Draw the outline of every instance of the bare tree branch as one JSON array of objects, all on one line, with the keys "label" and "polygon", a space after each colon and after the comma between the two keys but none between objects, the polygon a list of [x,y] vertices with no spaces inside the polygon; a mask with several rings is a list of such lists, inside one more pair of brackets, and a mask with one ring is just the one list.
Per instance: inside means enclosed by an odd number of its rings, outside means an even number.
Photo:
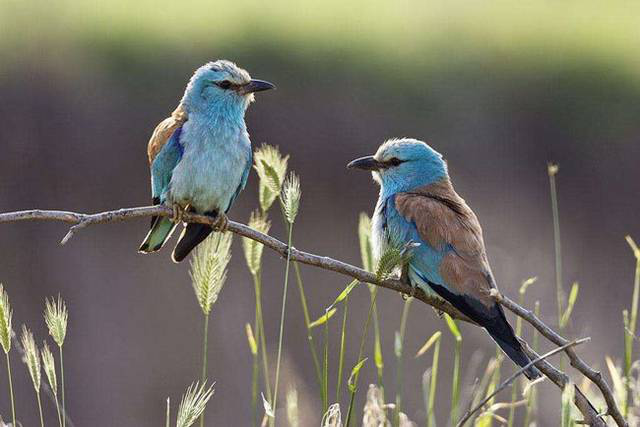
[{"label": "bare tree branch", "polygon": [[[565,351],[570,360],[570,364],[595,384],[600,390],[607,404],[607,415],[611,415],[618,426],[628,426],[628,422],[624,418],[617,405],[612,391],[608,384],[600,372],[593,369],[579,357],[573,348],[568,347]],[[499,303],[518,316],[524,319],[539,331],[542,335],[553,343],[559,346],[564,346],[570,342],[558,334],[541,321],[533,312],[520,306],[513,301],[501,294],[496,290],[492,290],[492,297]]]},{"label": "bare tree branch", "polygon": [[[125,221],[130,219],[153,216],[161,216],[170,217],[174,214],[170,208],[163,206],[149,206],[115,210],[93,214],[85,214],[73,212],[52,210],[32,210],[4,213],[0,214],[0,223],[5,223],[23,221],[56,221],[73,224],[60,243],[65,245],[77,231],[91,225]],[[441,299],[430,296],[396,279],[378,280],[374,274],[346,263],[328,257],[320,256],[301,251],[291,247],[291,260],[329,270],[346,275],[366,283],[371,283],[394,291],[413,296],[431,306],[439,312],[446,312],[454,318],[468,322],[475,323],[452,306]],[[286,258],[289,248],[285,243],[268,235],[259,232],[241,223],[229,221],[228,230],[236,234],[256,241],[263,244]],[[209,216],[185,213],[183,217],[183,221],[213,225],[214,220]]]},{"label": "bare tree branch", "polygon": [[[445,312],[457,319],[472,323],[475,323],[444,300],[430,296],[397,279],[380,280],[372,273],[335,259],[317,255],[291,248],[280,240],[254,230],[243,224],[229,220],[228,230],[236,234],[259,242],[285,257],[289,254],[293,261],[344,274],[360,281],[383,287],[394,291],[413,296],[432,307],[439,313]],[[0,214],[0,223],[9,223],[23,221],[55,221],[68,223],[73,225],[60,243],[66,244],[75,232],[91,225],[125,221],[130,219],[153,216],[171,217],[174,212],[167,206],[149,206],[124,209],[91,214],[52,210],[30,210],[4,213]],[[629,427],[617,408],[610,389],[599,372],[595,371],[580,359],[571,348],[565,348],[572,365],[599,386],[609,407],[609,414],[613,416],[619,426]],[[496,292],[494,299],[533,325],[547,338],[559,346],[566,346],[570,342],[556,334],[529,311],[519,306],[507,298]],[[593,406],[581,392],[577,390],[575,400],[576,405],[585,418],[585,422],[595,426],[602,426],[606,425]],[[569,380],[566,374],[558,370],[543,359],[535,364],[548,378],[562,389]],[[208,216],[184,213],[183,221],[213,225],[214,219]],[[533,360],[539,357],[524,343],[526,349]]]}]

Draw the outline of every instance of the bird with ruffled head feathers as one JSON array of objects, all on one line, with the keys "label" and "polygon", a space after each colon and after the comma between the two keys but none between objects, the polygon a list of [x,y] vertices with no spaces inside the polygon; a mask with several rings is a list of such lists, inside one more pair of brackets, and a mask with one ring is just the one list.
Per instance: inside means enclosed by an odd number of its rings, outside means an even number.
[{"label": "bird with ruffled head feathers", "polygon": [[[153,217],[149,232],[140,247],[139,252],[146,253],[158,251],[170,237],[185,210],[214,217],[218,228],[226,229],[226,215],[235,199],[245,186],[252,163],[251,145],[244,118],[245,112],[257,92],[273,89],[274,85],[266,81],[252,79],[248,72],[226,59],[208,63],[197,69],[189,81],[179,105],[173,113],[156,127],[149,142],[147,151],[151,168],[152,195],[154,204],[166,204],[174,209],[174,218]],[[211,233],[212,228],[204,224],[186,224],[172,256],[175,262],[183,260],[189,252]]]},{"label": "bird with ruffled head feathers", "polygon": [[[362,157],[351,162],[347,167],[371,171],[375,181],[379,183],[381,188],[372,223],[373,250],[379,256],[391,242],[418,244],[412,250],[412,256],[403,270],[410,284],[429,294],[447,301],[462,313],[486,330],[508,357],[521,367],[528,365],[530,360],[523,350],[500,305],[491,298],[490,292],[496,285],[487,257],[481,227],[476,216],[463,199],[455,192],[449,177],[447,165],[441,154],[422,141],[407,138],[389,140],[380,146],[375,155]],[[533,366],[524,371],[528,378],[536,378],[541,374]]]}]

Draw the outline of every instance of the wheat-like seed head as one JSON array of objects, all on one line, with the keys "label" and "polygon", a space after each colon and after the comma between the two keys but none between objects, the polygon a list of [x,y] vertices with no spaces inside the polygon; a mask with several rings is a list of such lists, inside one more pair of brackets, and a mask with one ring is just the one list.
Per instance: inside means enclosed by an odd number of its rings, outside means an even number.
[{"label": "wheat-like seed head", "polygon": [[52,391],[54,395],[57,395],[57,379],[56,374],[54,357],[46,341],[44,341],[43,346],[41,350],[41,355],[45,373],[49,384]]},{"label": "wheat-like seed head", "polygon": [[0,284],[0,343],[5,353],[8,354],[11,348],[12,324],[12,310],[10,306],[8,295],[1,283]]},{"label": "wheat-like seed head", "polygon": [[25,352],[24,359],[31,377],[35,391],[39,394],[41,383],[41,367],[39,354],[33,335],[30,330],[23,325],[22,328],[21,342]]},{"label": "wheat-like seed head", "polygon": [[285,178],[289,156],[282,156],[278,148],[264,144],[256,150],[254,154],[254,167],[259,177],[259,201],[262,212],[266,212],[271,206],[279,194]]},{"label": "wheat-like seed head", "polygon": [[298,177],[295,173],[291,172],[284,183],[281,195],[282,204],[286,219],[290,224],[294,223],[299,210],[301,195],[300,182]]},{"label": "wheat-like seed head", "polygon": [[214,392],[212,385],[206,389],[206,382],[201,385],[197,382],[191,384],[188,388],[186,392],[182,397],[178,410],[176,426],[179,427],[189,427],[195,423],[195,422],[205,410],[208,401]]},{"label": "wheat-like seed head", "polygon": [[62,347],[66,336],[68,317],[68,311],[65,303],[61,298],[59,294],[57,298],[45,299],[45,305],[44,318],[50,334],[53,339],[59,347]]},{"label": "wheat-like seed head", "polygon": [[204,314],[208,315],[220,292],[226,280],[227,273],[226,269],[231,257],[230,250],[232,239],[232,234],[228,232],[224,233],[216,233],[211,235],[202,243],[197,248],[194,256],[191,261],[191,269],[190,273],[192,280],[192,284],[199,304]]},{"label": "wheat-like seed head", "polygon": [[[261,268],[262,262],[263,245],[255,240],[244,237],[243,240],[243,246],[246,263],[248,268],[252,275],[257,275]],[[248,222],[248,226],[253,229],[267,235],[271,226],[271,222],[267,218],[267,214],[257,211],[253,211]]]},{"label": "wheat-like seed head", "polygon": [[420,245],[411,241],[407,243],[403,243],[392,238],[388,238],[388,243],[386,246],[384,251],[377,262],[376,273],[378,280],[385,280],[389,278],[397,267],[403,267],[411,258],[413,250]]}]

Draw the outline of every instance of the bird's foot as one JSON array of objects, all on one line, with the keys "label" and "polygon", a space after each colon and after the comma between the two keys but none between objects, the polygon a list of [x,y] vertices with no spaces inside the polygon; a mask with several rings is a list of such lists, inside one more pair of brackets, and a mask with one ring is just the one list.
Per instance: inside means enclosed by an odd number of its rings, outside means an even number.
[{"label": "bird's foot", "polygon": [[227,216],[223,213],[219,213],[217,214],[212,226],[216,231],[223,233],[227,231],[229,221]]},{"label": "bird's foot", "polygon": [[409,279],[408,270],[409,272],[408,264],[403,266],[400,272],[400,277],[399,275],[398,280],[407,285],[411,288],[411,293],[402,293],[402,297],[405,301],[410,298],[416,297],[417,291],[418,290],[417,286],[414,286]]},{"label": "bird's foot", "polygon": [[184,213],[184,209],[179,205],[176,203],[172,205],[173,215],[171,220],[176,224],[178,224],[182,222],[183,217]]},{"label": "bird's foot", "polygon": [[401,294],[404,301],[405,301],[410,298],[415,298],[418,292],[418,290],[417,286],[414,286],[407,282],[410,286],[411,287],[411,291],[408,293],[404,293],[404,292]]}]

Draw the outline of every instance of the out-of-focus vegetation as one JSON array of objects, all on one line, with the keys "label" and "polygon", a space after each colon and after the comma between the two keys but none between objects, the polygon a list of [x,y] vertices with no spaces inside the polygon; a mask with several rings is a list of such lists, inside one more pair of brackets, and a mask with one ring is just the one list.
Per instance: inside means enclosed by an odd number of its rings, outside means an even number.
[{"label": "out-of-focus vegetation", "polygon": [[38,2],[3,0],[0,4],[0,45],[4,56],[23,57],[25,50],[37,54],[50,48],[111,49],[136,52],[146,55],[161,55],[160,50],[192,51],[216,49],[256,50],[270,47],[300,58],[324,56],[355,60],[359,62],[392,63],[399,60],[412,62],[405,70],[410,73],[423,67],[437,66],[443,59],[481,57],[490,63],[499,58],[516,68],[533,64],[571,63],[586,58],[615,65],[618,70],[635,74],[640,68],[640,34],[637,29],[640,6],[637,2],[618,1],[514,2],[510,1],[482,2],[425,2],[415,1],[391,2],[351,1],[297,2],[289,0],[275,0],[268,3],[242,0],[226,3],[213,3],[205,0],[170,2],[112,0],[98,3],[69,0]]}]

